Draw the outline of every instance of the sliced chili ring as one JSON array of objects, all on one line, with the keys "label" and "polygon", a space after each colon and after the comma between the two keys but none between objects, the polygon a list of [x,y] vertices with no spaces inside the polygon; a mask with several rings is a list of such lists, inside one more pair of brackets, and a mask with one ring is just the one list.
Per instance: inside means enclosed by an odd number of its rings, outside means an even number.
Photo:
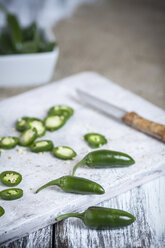
[{"label": "sliced chili ring", "polygon": [[27,128],[36,128],[38,138],[39,137],[40,137],[44,135],[45,135],[46,129],[44,125],[43,121],[37,118],[29,118],[27,122]]},{"label": "sliced chili ring", "polygon": [[0,148],[7,149],[11,149],[15,147],[18,143],[18,138],[16,137],[9,136],[1,138],[0,143]]},{"label": "sliced chili ring", "polygon": [[65,146],[58,146],[60,147],[56,147],[53,149],[53,153],[55,157],[65,160],[69,160],[74,158],[74,156],[75,158],[77,154],[76,153],[72,148]]},{"label": "sliced chili ring", "polygon": [[56,105],[52,107],[51,107],[48,112],[49,115],[62,115],[66,117],[67,118],[68,118],[73,115],[74,111],[71,107],[64,105]]},{"label": "sliced chili ring", "polygon": [[93,148],[98,148],[103,145],[107,143],[107,138],[106,140],[105,136],[102,135],[97,133],[89,133],[85,135],[84,134],[84,139],[87,141],[89,146]]},{"label": "sliced chili ring", "polygon": [[0,197],[4,200],[15,200],[21,198],[23,195],[23,190],[18,188],[10,188],[12,189],[8,189],[1,191],[0,192]]},{"label": "sliced chili ring", "polygon": [[1,216],[5,213],[5,209],[4,211],[3,207],[0,206],[0,216]]},{"label": "sliced chili ring", "polygon": [[22,132],[26,130],[27,128],[27,123],[29,119],[29,117],[23,117],[19,119],[18,119],[16,123],[16,128],[17,130]]},{"label": "sliced chili ring", "polygon": [[7,186],[15,186],[19,184],[22,180],[22,178],[21,174],[15,171],[5,171],[0,174],[0,179],[3,184]]},{"label": "sliced chili ring", "polygon": [[67,119],[63,116],[53,115],[51,117],[51,115],[47,117],[46,117],[44,121],[45,126],[47,130],[52,131],[54,131],[60,128],[65,124],[66,120]]},{"label": "sliced chili ring", "polygon": [[27,146],[31,144],[37,137],[37,132],[35,128],[31,128],[26,130],[19,136],[19,145],[23,146]]},{"label": "sliced chili ring", "polygon": [[53,145],[52,141],[48,140],[41,140],[34,142],[30,145],[30,150],[33,152],[37,152],[35,153],[39,152],[43,152],[50,151],[53,149]]}]

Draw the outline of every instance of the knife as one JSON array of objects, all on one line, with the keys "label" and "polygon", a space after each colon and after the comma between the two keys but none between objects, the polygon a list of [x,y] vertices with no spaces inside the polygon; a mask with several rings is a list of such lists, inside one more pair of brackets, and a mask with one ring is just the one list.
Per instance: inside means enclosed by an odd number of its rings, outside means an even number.
[{"label": "knife", "polygon": [[89,94],[80,89],[77,89],[76,91],[79,97],[82,101],[83,102],[96,109],[115,118],[115,119],[119,120],[128,125],[138,130],[164,142],[165,142],[165,125],[163,124],[156,123],[156,122],[145,119],[135,112],[128,112],[112,104],[94,96],[94,95]]}]

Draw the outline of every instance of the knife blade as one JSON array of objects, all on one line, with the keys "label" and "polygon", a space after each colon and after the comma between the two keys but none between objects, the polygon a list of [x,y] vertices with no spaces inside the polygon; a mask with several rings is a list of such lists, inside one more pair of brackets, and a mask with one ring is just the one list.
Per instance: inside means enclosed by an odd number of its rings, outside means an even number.
[{"label": "knife blade", "polygon": [[142,132],[162,141],[163,142],[165,142],[165,125],[152,121],[149,120],[140,116],[140,115],[135,112],[128,112],[108,102],[88,93],[80,89],[76,89],[76,91],[81,101],[98,110],[102,113],[104,113],[134,128]]}]

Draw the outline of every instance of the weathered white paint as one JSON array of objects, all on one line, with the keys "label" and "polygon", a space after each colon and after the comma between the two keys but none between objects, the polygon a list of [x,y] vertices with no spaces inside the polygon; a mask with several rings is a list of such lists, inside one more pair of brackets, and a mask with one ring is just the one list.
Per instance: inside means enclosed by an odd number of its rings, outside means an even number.
[{"label": "weathered white paint", "polygon": [[[0,111],[1,115],[0,124],[2,136],[17,134],[12,128],[16,119],[24,115],[44,118],[49,107],[56,104],[67,104],[72,106],[75,110],[75,114],[64,127],[57,131],[52,133],[47,132],[44,138],[53,140],[55,146],[64,145],[71,146],[78,154],[77,158],[69,165],[64,161],[59,160],[53,157],[50,153],[42,154],[34,154],[26,150],[23,154],[17,151],[17,149],[3,152],[0,160],[2,165],[0,172],[7,169],[19,171],[23,176],[23,180],[19,186],[24,189],[24,197],[16,201],[9,202],[0,200],[0,204],[5,208],[6,214],[1,218],[0,241],[3,242],[10,239],[16,239],[42,227],[54,222],[56,216],[62,213],[72,211],[80,211],[90,206],[110,198],[152,179],[164,173],[165,169],[164,165],[165,149],[164,144],[126,126],[83,106],[77,101],[74,90],[78,87],[93,93],[129,111],[134,110],[146,117],[164,123],[165,121],[165,115],[164,111],[148,102],[116,85],[95,73],[83,73],[53,84],[34,90],[16,97],[11,98],[0,103]],[[49,188],[35,195],[34,192],[38,187],[49,180],[71,173],[74,164],[82,158],[88,151],[88,146],[82,139],[83,134],[90,130],[94,130],[104,134],[108,137],[109,142],[105,148],[122,151],[128,153],[135,158],[136,164],[129,168],[117,169],[97,169],[81,168],[77,171],[77,175],[94,180],[101,184],[105,188],[106,192],[103,196],[86,196],[67,194],[56,188]],[[0,189],[6,188],[0,184]],[[11,159],[7,158],[11,155]]]},{"label": "weathered white paint", "polygon": [[6,242],[4,245],[0,246],[0,248],[11,248],[9,247],[16,248],[24,248],[22,247],[31,248],[51,248],[52,246],[52,241],[53,229],[53,225],[46,227],[39,230],[31,234],[20,239],[16,240],[12,242]]},{"label": "weathered white paint", "polygon": [[100,206],[116,208],[122,209],[128,211],[136,216],[136,220],[133,225],[121,229],[101,231],[97,231],[91,230],[85,227],[81,221],[75,218],[71,218],[60,222],[55,225],[55,246],[53,247],[59,248],[63,247],[64,248],[75,248],[88,248],[86,247],[95,248],[138,248],[163,248],[165,244],[165,223],[164,225],[165,215],[164,209],[165,203],[165,196],[164,192],[165,186],[165,175],[159,178],[141,186],[133,189],[123,194],[104,202],[100,204]]}]

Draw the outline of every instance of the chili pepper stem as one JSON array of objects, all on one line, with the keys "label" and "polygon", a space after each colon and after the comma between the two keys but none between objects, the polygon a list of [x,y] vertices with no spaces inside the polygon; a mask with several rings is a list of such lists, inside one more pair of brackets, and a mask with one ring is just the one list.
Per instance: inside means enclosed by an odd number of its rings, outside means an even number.
[{"label": "chili pepper stem", "polygon": [[70,217],[74,217],[78,218],[83,219],[83,213],[67,213],[69,214],[64,214],[57,217],[55,220],[59,221],[66,218]]},{"label": "chili pepper stem", "polygon": [[57,180],[53,180],[49,182],[41,187],[37,189],[36,193],[37,193],[47,187],[54,185],[60,186],[60,182],[59,179],[55,179]]},{"label": "chili pepper stem", "polygon": [[86,159],[85,158],[83,159],[75,165],[73,169],[72,176],[74,176],[77,169],[79,167],[86,164]]}]

